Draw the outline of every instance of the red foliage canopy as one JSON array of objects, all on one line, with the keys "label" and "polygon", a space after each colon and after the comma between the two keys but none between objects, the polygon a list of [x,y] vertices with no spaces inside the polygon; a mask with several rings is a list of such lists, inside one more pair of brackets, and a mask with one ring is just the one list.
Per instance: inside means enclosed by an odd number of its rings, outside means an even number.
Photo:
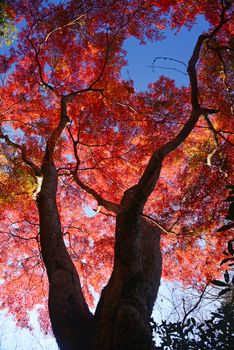
[{"label": "red foliage canopy", "polygon": [[121,69],[126,63],[123,43],[127,37],[134,36],[142,42],[161,40],[165,26],[179,29],[183,26],[192,26],[198,14],[204,15],[210,25],[210,32],[217,28],[212,38],[204,44],[197,68],[200,104],[205,108],[218,111],[200,119],[192,133],[183,144],[166,158],[157,186],[147,202],[144,214],[151,217],[153,224],[162,227],[162,250],[164,258],[163,276],[169,280],[176,279],[198,287],[202,281],[212,278],[226,242],[226,232],[220,233],[215,232],[223,221],[226,208],[223,204],[225,185],[232,182],[233,146],[233,112],[231,90],[233,83],[233,73],[231,69],[231,57],[232,13],[227,1],[194,0],[187,2],[179,0],[165,1],[83,1],[70,0],[61,5],[45,1],[8,1],[16,21],[20,21],[18,39],[8,53],[0,56],[1,85],[0,116],[1,158],[0,179],[1,261],[2,280],[1,291],[2,307],[8,307],[22,325],[27,324],[27,310],[43,303],[47,286],[38,243],[38,214],[33,193],[37,186],[36,169],[30,168],[28,160],[39,167],[43,158],[46,142],[59,121],[60,97],[65,94],[70,96],[68,115],[71,120],[57,145],[55,158],[60,177],[58,196],[58,202],[63,228],[64,238],[69,252],[79,272],[87,300],[91,306],[95,292],[99,293],[106,281],[112,268],[115,214],[111,207],[99,207],[103,198],[111,205],[118,204],[125,190],[136,183],[143,171],[152,152],[175,136],[187,119],[191,111],[190,87],[179,88],[170,78],[163,76],[143,93],[134,92],[133,81],[124,81],[121,77]]}]

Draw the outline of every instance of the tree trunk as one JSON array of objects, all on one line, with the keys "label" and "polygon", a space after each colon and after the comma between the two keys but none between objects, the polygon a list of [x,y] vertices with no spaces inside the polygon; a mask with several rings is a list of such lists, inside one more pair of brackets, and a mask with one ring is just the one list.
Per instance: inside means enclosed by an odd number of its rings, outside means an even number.
[{"label": "tree trunk", "polygon": [[[43,176],[42,187],[37,201],[40,219],[40,235],[42,254],[47,271],[49,282],[49,312],[54,334],[61,350],[149,350],[153,349],[152,337],[150,323],[150,317],[159,286],[161,274],[160,236],[159,229],[153,228],[142,216],[145,203],[152,192],[160,175],[163,160],[171,152],[181,145],[191,132],[202,114],[213,113],[213,110],[204,110],[199,106],[196,66],[201,48],[207,36],[203,35],[199,37],[188,65],[188,73],[190,78],[192,111],[190,116],[179,133],[171,140],[153,152],[138,183],[124,193],[121,203],[116,207],[107,201],[103,201],[95,192],[82,184],[78,176],[74,176],[75,182],[96,198],[98,202],[102,202],[117,213],[116,223],[114,259],[113,272],[107,285],[103,291],[94,316],[90,313],[82,292],[79,277],[65,246],[61,230],[61,225],[56,203],[56,199],[58,175],[53,159],[55,146],[68,120],[67,113],[67,106],[70,96],[63,96],[61,100],[61,116],[59,125],[55,129],[48,141],[41,171]],[[78,169],[79,159],[75,146],[74,150]]]},{"label": "tree trunk", "polygon": [[56,199],[58,179],[57,171],[53,159],[55,146],[68,121],[66,103],[66,97],[62,97],[61,102],[61,115],[59,124],[50,137],[47,143],[41,171],[43,178],[42,186],[37,200],[40,222],[40,241],[43,260],[46,267],[49,283],[49,300],[48,305],[52,328],[57,342],[61,350],[72,350],[76,349],[85,350],[91,350],[91,338],[93,330],[93,317],[84,298],[81,287],[79,276],[67,251],[63,238],[60,219],[57,207]]},{"label": "tree trunk", "polygon": [[48,140],[41,171],[43,178],[42,186],[37,200],[40,222],[40,241],[43,260],[46,267],[49,283],[49,313],[53,331],[57,342],[61,350],[112,350],[131,349],[152,350],[152,341],[150,325],[150,318],[153,306],[158,290],[161,272],[160,235],[159,230],[151,226],[146,220],[142,219],[139,209],[134,207],[134,200],[128,198],[131,190],[127,191],[117,212],[116,236],[114,268],[109,282],[103,291],[95,316],[91,314],[82,292],[79,276],[67,251],[63,238],[56,200],[58,176],[53,157],[56,144],[63,131],[68,120],[66,109],[66,97],[62,97],[61,102],[61,121]]},{"label": "tree trunk", "polygon": [[[135,349],[148,350],[152,349],[152,337],[150,325],[150,318],[160,282],[161,270],[160,237],[159,229],[151,225],[143,217],[139,225],[134,216],[126,222],[127,226],[117,222],[117,230],[123,232],[119,248],[117,243],[115,249],[115,262],[113,272],[108,285],[104,288],[95,316],[95,323],[82,294],[79,277],[64,244],[59,216],[56,203],[57,179],[57,172],[54,164],[45,160],[42,168],[43,174],[43,184],[37,200],[40,218],[40,238],[43,260],[46,266],[49,282],[49,313],[54,334],[57,342],[61,350],[96,350]],[[138,258],[142,265],[135,264],[134,251],[132,254],[132,244],[143,256]],[[139,240],[134,243],[133,236],[129,233],[136,225],[139,232]]]},{"label": "tree trunk", "polygon": [[160,229],[155,226],[141,215],[141,210],[135,206],[136,202],[133,195],[131,199],[127,194],[131,193],[132,189],[127,190],[120,205],[106,200],[99,195],[96,191],[81,181],[75,172],[74,179],[78,186],[94,197],[99,205],[112,212],[117,215],[114,268],[110,279],[103,291],[95,313],[95,337],[93,349],[103,350],[116,349],[153,349],[150,318],[160,283],[162,263],[160,248]]},{"label": "tree trunk", "polygon": [[93,349],[98,350],[150,350],[154,348],[152,340],[152,334],[150,324],[150,318],[160,283],[162,263],[160,248],[160,230],[148,223],[145,219],[141,219],[139,227],[140,239],[135,250],[141,251],[141,257],[139,257],[140,265],[134,263],[134,255],[131,251],[134,244],[133,238],[130,233],[131,226],[135,226],[136,221],[131,223],[130,217],[126,223],[128,227],[128,232],[122,224],[117,224],[116,231],[124,231],[125,234],[123,238],[122,247],[115,246],[115,261],[113,271],[109,282],[103,291],[95,313],[95,341]]},{"label": "tree trunk", "polygon": [[65,350],[71,350],[78,349],[83,350],[90,349],[90,342],[92,331],[93,317],[89,310],[82,293],[79,277],[76,270],[66,249],[62,236],[60,220],[55,199],[57,187],[57,171],[54,165],[49,162],[44,162],[43,169],[43,181],[42,188],[37,200],[40,219],[40,240],[43,260],[46,266],[49,283],[49,313],[53,331],[60,349]]}]

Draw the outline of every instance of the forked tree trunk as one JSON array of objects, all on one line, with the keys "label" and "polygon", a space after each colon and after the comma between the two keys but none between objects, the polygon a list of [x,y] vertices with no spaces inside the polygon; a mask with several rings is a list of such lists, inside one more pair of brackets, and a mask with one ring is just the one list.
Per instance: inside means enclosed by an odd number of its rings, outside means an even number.
[{"label": "forked tree trunk", "polygon": [[160,234],[159,230],[151,226],[145,219],[141,219],[139,208],[135,209],[134,200],[123,200],[119,207],[117,217],[114,269],[108,284],[104,289],[94,317],[90,312],[82,292],[79,276],[66,249],[63,239],[60,219],[56,202],[58,175],[53,159],[54,148],[67,122],[66,109],[66,101],[61,100],[61,118],[60,123],[48,141],[41,170],[43,177],[42,187],[37,199],[40,221],[40,240],[43,260],[47,271],[49,283],[49,313],[53,331],[57,342],[61,350],[138,350],[152,350],[152,341],[150,325],[150,318],[153,306],[158,290],[161,274]]},{"label": "forked tree trunk", "polygon": [[[115,263],[112,275],[109,282],[103,291],[94,318],[90,313],[82,293],[79,277],[64,244],[61,229],[61,225],[56,203],[57,172],[53,164],[44,162],[43,169],[43,185],[37,201],[40,218],[40,234],[42,254],[47,271],[49,282],[49,312],[53,331],[57,342],[61,350],[115,350],[119,349],[146,350],[152,349],[152,337],[150,325],[150,318],[160,282],[161,272],[160,233],[158,229],[152,226],[143,218],[140,223],[131,220],[127,221],[130,226],[125,239],[120,243],[121,247],[115,246]],[[133,248],[142,253],[140,258],[141,266],[135,265]],[[131,228],[136,225],[140,233],[138,241],[134,243],[134,238],[131,233]],[[122,225],[117,223],[117,231],[125,229]]]},{"label": "forked tree trunk", "polygon": [[[63,96],[61,100],[61,114],[60,123],[48,140],[43,163],[41,170],[43,177],[42,187],[37,201],[40,219],[40,235],[42,254],[47,271],[49,282],[49,312],[54,334],[61,350],[153,350],[153,345],[150,324],[150,317],[159,286],[161,273],[160,234],[158,229],[151,226],[147,221],[142,219],[142,214],[146,201],[152,192],[159,177],[164,158],[178,147],[186,139],[193,129],[200,116],[217,112],[210,109],[204,109],[199,105],[196,66],[203,43],[207,40],[208,36],[202,34],[198,39],[192,55],[188,65],[188,73],[190,78],[192,111],[190,116],[179,133],[170,141],[166,143],[159,149],[154,151],[138,183],[126,191],[117,209],[113,208],[110,202],[105,201],[78,180],[78,176],[74,178],[79,186],[86,190],[98,200],[103,202],[117,213],[116,223],[114,259],[113,272],[107,285],[103,291],[94,316],[90,313],[82,292],[79,277],[65,246],[62,235],[59,215],[56,203],[56,198],[58,175],[53,159],[54,148],[68,120],[66,110],[66,104],[73,95]],[[225,22],[223,19],[210,35],[215,35]],[[30,167],[32,162],[26,161]]]},{"label": "forked tree trunk", "polygon": [[93,317],[89,310],[82,293],[79,277],[76,270],[66,249],[62,236],[60,220],[56,203],[57,177],[57,171],[54,165],[49,162],[44,162],[43,171],[43,182],[41,190],[37,200],[40,219],[40,240],[43,260],[46,267],[49,283],[49,299],[48,303],[50,319],[55,337],[60,349],[65,350],[84,349],[91,350],[90,342],[92,334]]}]

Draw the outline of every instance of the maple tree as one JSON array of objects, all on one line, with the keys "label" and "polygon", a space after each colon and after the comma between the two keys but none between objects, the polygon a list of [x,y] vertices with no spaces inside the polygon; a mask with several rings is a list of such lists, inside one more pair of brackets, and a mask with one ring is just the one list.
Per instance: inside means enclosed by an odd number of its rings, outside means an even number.
[{"label": "maple tree", "polygon": [[[47,1],[11,1],[8,5],[20,27],[17,44],[1,57],[1,130],[0,209],[1,231],[2,308],[8,307],[22,327],[28,324],[27,311],[46,302],[49,289],[49,315],[56,341],[61,349],[153,349],[150,324],[150,317],[160,283],[162,269],[160,243],[164,261],[163,276],[168,279],[176,279],[198,287],[213,276],[230,231],[217,233],[225,208],[222,202],[225,185],[232,182],[233,146],[233,113],[231,89],[234,77],[231,68],[232,40],[232,9],[229,1],[163,1],[78,1],[72,0],[58,4]],[[164,76],[150,86],[147,92],[135,92],[132,81],[124,81],[121,77],[121,69],[126,63],[123,45],[126,38],[134,35],[142,44],[147,40],[157,41],[163,38],[163,30],[167,27],[180,29],[184,25],[191,27],[199,14],[204,15],[210,25],[209,31],[199,36],[186,68],[190,83],[189,87],[177,87],[174,81]],[[43,329],[48,327],[47,310],[40,308],[40,319]],[[102,292],[94,316],[88,309],[94,305],[95,294]],[[91,217],[89,208],[94,209]]]}]

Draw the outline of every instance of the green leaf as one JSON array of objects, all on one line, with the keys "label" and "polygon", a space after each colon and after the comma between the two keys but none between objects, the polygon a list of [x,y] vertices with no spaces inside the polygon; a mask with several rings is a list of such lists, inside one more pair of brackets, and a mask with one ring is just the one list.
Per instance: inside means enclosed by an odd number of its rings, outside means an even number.
[{"label": "green leaf", "polygon": [[234,259],[234,258],[226,258],[221,261],[220,265],[222,265],[229,261],[233,261]]},{"label": "green leaf", "polygon": [[222,232],[226,230],[230,230],[229,229],[234,227],[234,223],[230,223],[232,224],[228,224],[223,226],[216,231],[218,232]]},{"label": "green leaf", "polygon": [[191,316],[191,320],[194,326],[196,325],[196,320],[192,317]]},{"label": "green leaf", "polygon": [[230,290],[231,292],[231,288],[227,288],[223,289],[222,291],[220,291],[218,295],[219,297],[229,292]]},{"label": "green leaf", "polygon": [[225,201],[226,202],[233,202],[234,200],[234,196],[228,196]]},{"label": "green leaf", "polygon": [[211,280],[211,283],[217,286],[227,286],[227,283],[223,282],[224,281],[215,280]]},{"label": "green leaf", "polygon": [[226,270],[224,274],[224,278],[226,283],[229,283],[229,274],[227,270]]},{"label": "green leaf", "polygon": [[234,242],[233,240],[229,240],[228,245],[228,252],[232,255],[234,255],[234,251],[232,242]]},{"label": "green leaf", "polygon": [[221,318],[222,320],[223,316],[217,313],[213,312],[212,311],[212,315],[216,317],[217,318]]}]

